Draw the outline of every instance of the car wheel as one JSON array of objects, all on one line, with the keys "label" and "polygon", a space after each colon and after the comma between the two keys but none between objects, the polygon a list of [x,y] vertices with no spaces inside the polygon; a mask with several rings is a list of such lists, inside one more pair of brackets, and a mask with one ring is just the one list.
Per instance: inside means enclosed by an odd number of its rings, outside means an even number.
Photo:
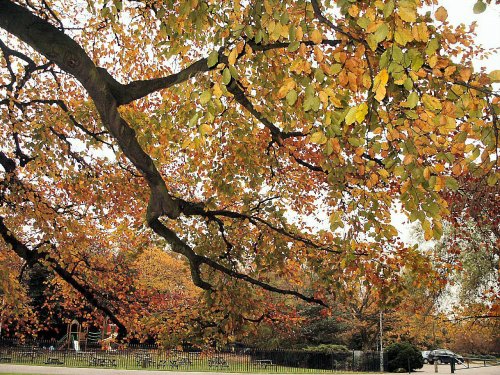
[{"label": "car wheel", "polygon": [[441,365],[443,363],[441,359],[438,359],[437,362],[437,364]]},{"label": "car wheel", "polygon": [[429,363],[428,359],[424,359],[423,362],[424,364],[428,364]]}]

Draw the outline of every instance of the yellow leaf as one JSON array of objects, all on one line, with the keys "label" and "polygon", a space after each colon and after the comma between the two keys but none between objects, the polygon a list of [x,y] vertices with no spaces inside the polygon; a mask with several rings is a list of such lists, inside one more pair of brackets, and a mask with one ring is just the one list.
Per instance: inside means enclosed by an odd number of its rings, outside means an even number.
[{"label": "yellow leaf", "polygon": [[326,105],[328,104],[328,96],[326,92],[324,91],[320,91],[319,93],[319,97],[321,102]]},{"label": "yellow leaf", "polygon": [[429,167],[425,167],[423,173],[424,178],[427,180],[429,180],[431,174],[430,173],[430,169]]},{"label": "yellow leaf", "polygon": [[238,54],[238,52],[236,48],[234,48],[230,53],[228,58],[228,62],[230,65],[234,65],[236,61]]},{"label": "yellow leaf", "polygon": [[281,99],[285,97],[288,93],[290,91],[295,88],[296,84],[293,78],[288,78],[286,79],[285,79],[284,83],[279,90],[277,95],[278,99]]},{"label": "yellow leaf", "polygon": [[386,87],[388,80],[389,76],[387,71],[388,70],[384,69],[378,73],[374,79],[374,84],[373,91],[375,91],[375,99],[379,102],[383,100],[386,94]]},{"label": "yellow leaf", "polygon": [[[465,82],[468,82],[471,76],[472,72],[473,71],[469,68],[461,68],[459,71],[460,78]],[[500,77],[500,71],[496,71],[499,72],[499,79]]]},{"label": "yellow leaf", "polygon": [[497,83],[500,82],[500,70],[495,70],[491,72],[490,71],[489,76],[492,81],[493,82]]},{"label": "yellow leaf", "polygon": [[322,62],[324,59],[324,55],[322,51],[318,46],[314,46],[314,52],[315,58],[317,62]]},{"label": "yellow leaf", "polygon": [[428,94],[423,94],[422,99],[424,106],[428,109],[432,111],[436,110],[440,110],[442,109],[442,105],[440,101],[436,98]]},{"label": "yellow leaf", "polygon": [[440,6],[435,13],[435,16],[438,21],[443,22],[447,19],[448,15],[448,13],[446,9],[444,7]]},{"label": "yellow leaf", "polygon": [[382,169],[378,170],[379,175],[384,178],[387,178],[389,175],[388,171],[385,169]]},{"label": "yellow leaf", "polygon": [[296,40],[298,41],[302,41],[303,37],[303,31],[301,26],[298,26],[296,30]]},{"label": "yellow leaf", "polygon": [[322,131],[318,131],[314,133],[313,133],[310,139],[311,142],[317,144],[322,144],[326,143],[327,140],[325,136]]},{"label": "yellow leaf", "polygon": [[345,123],[348,125],[353,124],[356,119],[356,115],[357,107],[351,107],[347,113],[345,117]]},{"label": "yellow leaf", "polygon": [[461,164],[457,163],[457,165],[456,163],[452,169],[452,171],[453,175],[458,176],[462,173],[462,169]]},{"label": "yellow leaf", "polygon": [[323,38],[321,32],[316,29],[314,30],[313,30],[310,36],[311,41],[312,41],[316,44],[318,44],[322,42]]},{"label": "yellow leaf", "polygon": [[434,191],[438,192],[439,191],[443,189],[445,185],[445,180],[442,176],[438,176],[437,178],[436,176],[436,184],[434,186]]},{"label": "yellow leaf", "polygon": [[223,92],[219,84],[215,83],[213,87],[213,93],[216,98],[220,98],[222,96]]},{"label": "yellow leaf", "polygon": [[358,123],[361,123],[365,118],[368,112],[368,105],[365,103],[363,103],[359,105],[355,114],[355,118]]},{"label": "yellow leaf", "polygon": [[404,165],[408,165],[409,164],[414,160],[414,156],[411,154],[406,154],[403,160]]},{"label": "yellow leaf", "polygon": [[211,134],[213,131],[212,125],[205,123],[201,125],[200,124],[199,131],[201,135]]},{"label": "yellow leaf", "polygon": [[415,22],[417,14],[416,13],[415,5],[409,1],[401,1],[400,3],[398,12],[397,12],[401,19],[407,22]]}]

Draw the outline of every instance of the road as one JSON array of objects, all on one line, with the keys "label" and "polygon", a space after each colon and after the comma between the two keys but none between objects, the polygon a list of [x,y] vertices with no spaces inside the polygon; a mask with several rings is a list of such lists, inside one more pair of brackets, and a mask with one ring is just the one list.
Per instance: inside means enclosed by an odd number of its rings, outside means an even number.
[{"label": "road", "polygon": [[[141,370],[96,369],[92,368],[68,368],[62,367],[34,366],[5,364],[0,364],[0,374],[12,373],[21,374],[60,375],[151,375],[226,375],[229,373],[203,372],[189,372],[167,371]],[[500,366],[494,367],[482,367],[467,369],[458,369],[456,372],[457,375],[500,375]],[[423,369],[417,370],[413,375],[418,375],[435,374],[433,365],[424,365]],[[451,374],[451,370],[449,365],[440,365],[438,368],[438,374]],[[250,375],[247,373],[230,373],[233,375]],[[380,375],[380,373],[369,374],[364,372],[363,375]],[[341,373],[335,373],[335,375],[341,375]]]}]

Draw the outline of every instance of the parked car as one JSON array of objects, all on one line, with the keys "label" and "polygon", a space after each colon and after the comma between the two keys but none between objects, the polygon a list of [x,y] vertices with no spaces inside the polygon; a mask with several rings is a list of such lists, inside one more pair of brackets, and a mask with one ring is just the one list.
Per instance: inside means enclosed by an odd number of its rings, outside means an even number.
[{"label": "parked car", "polygon": [[428,364],[429,363],[428,360],[428,356],[430,352],[431,351],[422,351],[421,353],[423,358],[424,364]]},{"label": "parked car", "polygon": [[460,364],[464,361],[463,357],[451,351],[443,349],[438,349],[430,352],[427,357],[428,363],[433,364],[435,362],[439,364],[451,363],[452,359],[455,359],[455,363]]}]

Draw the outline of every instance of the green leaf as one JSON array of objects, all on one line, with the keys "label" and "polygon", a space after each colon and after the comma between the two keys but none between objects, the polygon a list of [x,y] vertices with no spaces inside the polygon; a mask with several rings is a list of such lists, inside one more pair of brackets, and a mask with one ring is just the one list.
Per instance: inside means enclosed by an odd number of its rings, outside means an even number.
[{"label": "green leaf", "polygon": [[200,103],[203,105],[207,104],[210,100],[212,96],[211,91],[209,90],[205,90],[200,96]]},{"label": "green leaf", "polygon": [[412,92],[408,97],[407,101],[408,107],[412,109],[417,105],[418,101],[419,98],[417,93],[416,92]]},{"label": "green leaf", "polygon": [[438,50],[439,46],[439,40],[436,38],[434,38],[430,40],[427,46],[425,51],[427,55],[431,56],[432,55]]},{"label": "green leaf", "polygon": [[488,177],[487,182],[488,186],[492,187],[497,183],[498,179],[498,178],[496,174],[492,172]]},{"label": "green leaf", "polygon": [[233,66],[229,66],[229,71],[232,77],[232,78],[237,79],[238,79],[238,73],[235,67]]},{"label": "green leaf", "polygon": [[289,105],[292,106],[295,104],[297,99],[298,95],[295,89],[291,89],[286,96],[286,100]]},{"label": "green leaf", "polygon": [[459,183],[458,182],[455,178],[448,176],[445,180],[445,185],[449,188],[454,191],[457,191],[459,187]]},{"label": "green leaf", "polygon": [[473,8],[473,12],[476,14],[478,14],[483,13],[486,9],[486,5],[482,0],[478,0],[475,4]]},{"label": "green leaf", "polygon": [[223,71],[223,77],[222,82],[224,85],[228,85],[231,80],[231,74],[228,68],[225,68]]},{"label": "green leaf", "polygon": [[383,11],[384,18],[387,18],[393,14],[394,9],[395,5],[393,0],[389,0],[384,6]]},{"label": "green leaf", "polygon": [[215,66],[218,62],[218,52],[214,50],[209,55],[207,60],[207,64],[209,68]]},{"label": "green leaf", "polygon": [[294,52],[298,50],[300,46],[300,42],[298,41],[292,41],[288,46],[288,48],[287,48],[289,52]]},{"label": "green leaf", "polygon": [[196,112],[191,118],[188,123],[190,127],[191,127],[197,124],[199,116],[198,112],[197,114]]},{"label": "green leaf", "polygon": [[366,17],[362,17],[357,20],[357,25],[364,29],[366,29],[370,23],[370,20]]},{"label": "green leaf", "polygon": [[437,240],[438,240],[442,237],[443,233],[442,227],[437,225],[434,225],[433,228],[433,237]]},{"label": "green leaf", "polygon": [[385,40],[389,32],[389,28],[388,28],[387,24],[384,23],[379,26],[374,35],[375,37],[376,42],[379,43]]},{"label": "green leaf", "polygon": [[335,75],[339,73],[342,69],[342,65],[340,64],[333,64],[332,66],[331,64],[330,70],[332,75]]}]

